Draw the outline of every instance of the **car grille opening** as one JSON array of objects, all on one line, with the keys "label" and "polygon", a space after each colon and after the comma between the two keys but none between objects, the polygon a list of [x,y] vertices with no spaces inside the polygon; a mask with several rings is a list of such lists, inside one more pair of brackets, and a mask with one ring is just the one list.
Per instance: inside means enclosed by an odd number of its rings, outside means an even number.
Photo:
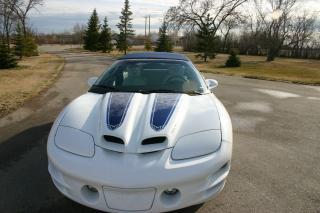
[{"label": "car grille opening", "polygon": [[109,142],[117,144],[123,144],[124,145],[125,144],[123,140],[120,138],[108,135],[105,135],[104,138],[107,142]]},{"label": "car grille opening", "polygon": [[149,145],[156,144],[160,144],[165,142],[167,138],[165,137],[156,137],[152,138],[149,138],[142,141],[142,145]]}]

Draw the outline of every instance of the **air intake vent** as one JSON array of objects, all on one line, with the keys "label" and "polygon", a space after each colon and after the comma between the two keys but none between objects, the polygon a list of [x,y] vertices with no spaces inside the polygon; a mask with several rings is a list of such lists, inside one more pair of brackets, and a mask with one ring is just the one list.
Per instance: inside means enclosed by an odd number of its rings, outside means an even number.
[{"label": "air intake vent", "polygon": [[124,141],[120,138],[112,136],[106,135],[105,134],[104,139],[108,142],[109,142],[117,144],[124,144]]},{"label": "air intake vent", "polygon": [[165,142],[167,138],[165,137],[156,137],[152,138],[149,138],[142,141],[142,145],[149,145],[156,144],[160,144]]}]

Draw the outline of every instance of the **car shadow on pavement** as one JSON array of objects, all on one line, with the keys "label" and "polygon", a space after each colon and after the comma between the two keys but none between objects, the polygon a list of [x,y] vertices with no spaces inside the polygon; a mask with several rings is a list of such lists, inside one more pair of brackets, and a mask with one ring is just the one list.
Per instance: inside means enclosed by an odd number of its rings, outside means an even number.
[{"label": "car shadow on pavement", "polygon": [[[84,213],[99,212],[92,209],[85,207],[70,200],[61,195],[54,186],[49,175],[47,167],[47,157],[46,150],[47,138],[52,125],[52,123],[48,123],[46,124],[30,128],[0,143],[0,195],[1,199],[0,206],[0,212],[61,212],[59,213],[68,212],[82,212]],[[197,211],[202,205],[198,205],[177,211],[175,213],[186,212],[192,213]]]}]

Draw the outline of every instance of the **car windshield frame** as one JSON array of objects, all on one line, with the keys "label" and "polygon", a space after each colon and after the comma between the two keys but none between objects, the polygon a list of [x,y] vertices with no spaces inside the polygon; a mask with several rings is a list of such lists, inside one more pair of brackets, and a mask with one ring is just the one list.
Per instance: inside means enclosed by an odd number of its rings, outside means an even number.
[{"label": "car windshield frame", "polygon": [[[119,60],[114,63],[104,72],[102,74],[95,83],[89,90],[89,92],[101,94],[105,94],[111,92],[138,93],[146,94],[157,93],[176,93],[192,95],[204,95],[210,93],[210,91],[207,86],[203,77],[193,64],[191,61],[176,60],[170,59],[127,59],[125,60]],[[134,72],[139,73],[142,76],[135,76],[137,80],[141,80],[144,75],[151,75],[156,73],[161,76],[152,77],[150,78],[156,81],[160,77],[167,79],[166,84],[162,82],[161,85],[140,85],[130,85],[126,86],[125,83]],[[168,66],[176,66],[181,70],[177,71],[170,70]],[[187,89],[183,88],[186,84],[191,85]],[[131,70],[141,65],[137,71]],[[118,77],[123,81],[121,83],[117,82]],[[131,68],[128,72],[124,72],[128,67]],[[168,80],[176,80],[176,83],[174,83]],[[159,67],[152,69],[152,66],[159,66]],[[151,69],[147,69],[149,65]],[[125,75],[127,75],[125,80],[124,78]],[[121,84],[120,86],[115,84]],[[178,87],[178,89],[173,87]]]}]

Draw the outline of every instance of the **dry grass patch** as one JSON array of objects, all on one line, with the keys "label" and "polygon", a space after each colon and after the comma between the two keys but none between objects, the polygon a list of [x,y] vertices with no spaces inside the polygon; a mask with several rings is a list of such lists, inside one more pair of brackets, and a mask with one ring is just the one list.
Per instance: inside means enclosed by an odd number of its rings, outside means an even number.
[{"label": "dry grass patch", "polygon": [[21,106],[28,100],[37,95],[42,91],[50,86],[55,80],[62,69],[64,63],[64,59],[58,56],[53,55],[49,54],[44,54],[36,57],[32,57],[24,59],[19,63],[19,67],[15,69],[5,70],[0,70],[0,117],[2,117]]},{"label": "dry grass patch", "polygon": [[[224,65],[229,56],[225,54],[218,54],[216,58],[206,63],[202,60],[195,57],[196,53],[190,52],[182,52],[181,46],[174,49],[174,52],[179,52],[188,56],[201,72],[229,75],[235,75],[250,78],[295,83],[313,85],[320,85],[320,60],[294,59],[282,58],[278,58],[273,62],[266,62],[266,56],[239,56],[243,65],[238,68],[225,68]],[[116,50],[112,51],[112,52],[104,54],[105,55],[116,58],[123,56],[123,53]],[[129,53],[144,52],[144,46],[133,46],[129,51]],[[80,48],[76,49],[71,49],[71,51],[78,52],[83,52],[84,50]]]},{"label": "dry grass patch", "polygon": [[200,71],[210,73],[232,75],[236,75],[244,77],[268,80],[280,81],[303,84],[316,85],[320,85],[320,61],[318,60],[293,59],[281,58],[277,59],[273,62],[266,62],[265,57],[255,56],[239,56],[242,62],[242,66],[238,68],[227,68],[223,67],[229,55],[221,54],[217,55],[216,59],[210,60],[207,64],[195,57],[195,53],[185,53],[195,64]]}]

